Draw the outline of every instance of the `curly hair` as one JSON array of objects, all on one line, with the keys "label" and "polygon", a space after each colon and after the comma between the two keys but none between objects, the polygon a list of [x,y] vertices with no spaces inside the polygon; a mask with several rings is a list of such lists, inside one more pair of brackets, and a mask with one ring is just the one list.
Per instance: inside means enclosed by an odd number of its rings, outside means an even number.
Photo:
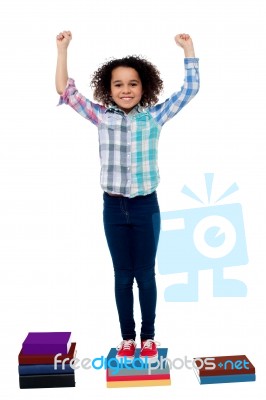
[{"label": "curly hair", "polygon": [[106,106],[112,105],[114,103],[110,95],[111,87],[111,81],[112,71],[116,68],[121,66],[124,67],[129,67],[136,70],[142,83],[143,93],[140,103],[143,107],[155,105],[158,101],[158,96],[163,88],[163,82],[160,77],[160,73],[155,66],[144,58],[137,56],[127,56],[120,59],[111,59],[103,64],[93,73],[90,85],[94,91],[93,95],[95,100]]}]

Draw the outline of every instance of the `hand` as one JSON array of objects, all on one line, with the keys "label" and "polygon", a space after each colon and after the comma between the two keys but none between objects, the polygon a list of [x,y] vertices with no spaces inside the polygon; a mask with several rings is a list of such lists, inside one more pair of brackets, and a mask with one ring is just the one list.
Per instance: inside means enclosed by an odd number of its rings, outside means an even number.
[{"label": "hand", "polygon": [[60,33],[56,36],[56,41],[58,50],[63,49],[67,49],[67,48],[69,44],[72,39],[72,35],[70,31],[64,31]]},{"label": "hand", "polygon": [[190,35],[183,33],[175,36],[175,41],[177,45],[183,49],[185,53],[185,57],[195,57],[194,48],[192,40],[190,36]]}]

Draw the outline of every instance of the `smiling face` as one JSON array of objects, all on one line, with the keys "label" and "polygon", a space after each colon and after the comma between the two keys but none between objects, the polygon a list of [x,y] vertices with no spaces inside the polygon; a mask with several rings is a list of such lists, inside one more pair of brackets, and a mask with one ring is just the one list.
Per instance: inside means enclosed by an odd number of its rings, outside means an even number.
[{"label": "smiling face", "polygon": [[128,113],[140,102],[143,93],[142,84],[138,72],[134,68],[128,67],[123,67],[121,66],[113,69],[111,79],[111,96],[116,105],[125,112]]}]

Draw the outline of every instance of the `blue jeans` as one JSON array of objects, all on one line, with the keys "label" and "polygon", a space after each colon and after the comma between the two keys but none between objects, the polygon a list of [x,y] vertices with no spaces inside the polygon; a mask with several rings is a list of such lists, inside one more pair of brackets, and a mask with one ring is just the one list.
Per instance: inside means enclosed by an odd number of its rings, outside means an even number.
[{"label": "blue jeans", "polygon": [[105,191],[103,197],[104,201],[103,219],[106,237],[113,263],[115,280],[115,296],[122,336],[124,340],[136,338],[134,315],[133,314],[133,283],[135,278],[138,286],[140,307],[142,318],[142,322],[140,336],[142,340],[154,338],[155,332],[154,326],[155,320],[156,300],[157,294],[155,276],[155,260],[160,230],[160,213],[156,191],[146,196],[139,196],[132,198],[110,196]]}]

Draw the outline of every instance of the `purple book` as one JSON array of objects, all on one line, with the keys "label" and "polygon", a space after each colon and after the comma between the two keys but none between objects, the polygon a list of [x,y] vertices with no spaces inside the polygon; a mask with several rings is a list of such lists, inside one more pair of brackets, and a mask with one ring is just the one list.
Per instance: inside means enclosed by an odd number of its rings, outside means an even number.
[{"label": "purple book", "polygon": [[62,353],[63,354],[68,354],[71,343],[70,340],[71,332],[30,332],[27,336],[22,345],[22,354],[27,355],[42,355]]}]

